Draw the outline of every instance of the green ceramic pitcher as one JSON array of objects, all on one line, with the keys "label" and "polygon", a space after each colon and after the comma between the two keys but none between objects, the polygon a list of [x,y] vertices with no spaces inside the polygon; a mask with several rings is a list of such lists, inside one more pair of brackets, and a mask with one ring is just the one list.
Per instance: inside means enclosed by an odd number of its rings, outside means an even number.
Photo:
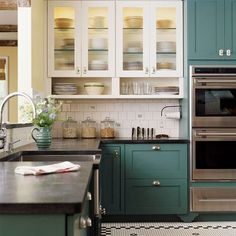
[{"label": "green ceramic pitcher", "polygon": [[38,148],[41,149],[46,149],[50,147],[52,138],[51,137],[51,129],[47,127],[36,127],[32,129],[31,134],[32,137],[36,143]]}]

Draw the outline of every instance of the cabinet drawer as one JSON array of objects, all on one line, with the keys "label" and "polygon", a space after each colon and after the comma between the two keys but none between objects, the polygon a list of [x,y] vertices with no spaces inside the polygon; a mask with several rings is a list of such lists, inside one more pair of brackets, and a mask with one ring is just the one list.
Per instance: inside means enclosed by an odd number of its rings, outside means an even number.
[{"label": "cabinet drawer", "polygon": [[191,188],[191,198],[192,206],[191,211],[204,212],[229,212],[236,211],[236,188],[230,187],[216,187],[218,188],[212,187],[207,187],[209,188],[203,187],[204,188],[198,187],[193,187],[195,188]]},{"label": "cabinet drawer", "polygon": [[149,144],[137,145],[126,145],[126,154],[125,158],[126,164],[126,177],[129,178],[187,178],[187,144]]},{"label": "cabinet drawer", "polygon": [[157,179],[150,179],[146,180],[126,180],[126,214],[179,214],[183,214],[187,212],[187,180],[183,180],[179,179],[177,180],[159,179],[160,185],[152,183]]}]

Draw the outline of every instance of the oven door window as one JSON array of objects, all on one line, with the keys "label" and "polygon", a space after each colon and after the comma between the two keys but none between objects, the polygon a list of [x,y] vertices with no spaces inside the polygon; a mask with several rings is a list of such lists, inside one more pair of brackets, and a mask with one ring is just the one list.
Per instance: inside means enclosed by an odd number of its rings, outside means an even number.
[{"label": "oven door window", "polygon": [[202,117],[207,116],[217,117],[222,116],[236,116],[236,89],[196,89],[195,92],[196,101],[195,106],[196,116]]},{"label": "oven door window", "polygon": [[196,144],[195,151],[195,168],[198,169],[236,169],[236,141],[196,141],[195,146]]}]

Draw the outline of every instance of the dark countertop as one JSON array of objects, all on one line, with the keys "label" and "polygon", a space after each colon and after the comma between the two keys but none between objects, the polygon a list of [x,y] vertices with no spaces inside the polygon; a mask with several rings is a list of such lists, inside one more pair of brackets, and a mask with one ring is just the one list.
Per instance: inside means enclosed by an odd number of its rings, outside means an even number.
[{"label": "dark countertop", "polygon": [[190,141],[188,139],[184,138],[165,138],[155,139],[157,138],[151,139],[146,139],[138,138],[140,139],[122,138],[117,138],[113,139],[101,139],[101,143],[104,144],[110,144],[114,143],[123,144],[134,144],[157,143],[173,143],[171,144],[180,143],[189,143]]},{"label": "dark countertop", "polygon": [[[42,153],[49,153],[57,154],[63,152],[63,154],[101,154],[100,144],[128,144],[163,143],[178,144],[185,143],[189,143],[189,140],[185,138],[172,138],[164,139],[166,138],[158,139],[132,139],[128,137],[128,138],[101,139],[53,139],[52,143],[49,149],[41,150],[39,151],[35,143],[33,143],[14,149],[14,153],[22,151],[36,151]],[[3,152],[4,153],[0,153],[0,160],[9,155],[9,153]]]},{"label": "dark countertop", "polygon": [[18,166],[27,165],[31,166],[46,165],[51,164],[48,162],[26,162],[22,163],[10,162],[2,162],[0,165],[0,214],[10,213],[11,214],[25,214],[23,213],[32,214],[72,214],[81,212],[82,204],[87,193],[88,184],[91,177],[93,163],[89,162],[76,162],[82,166],[79,171],[66,173],[42,175],[40,176],[25,176],[14,173],[14,169]]}]

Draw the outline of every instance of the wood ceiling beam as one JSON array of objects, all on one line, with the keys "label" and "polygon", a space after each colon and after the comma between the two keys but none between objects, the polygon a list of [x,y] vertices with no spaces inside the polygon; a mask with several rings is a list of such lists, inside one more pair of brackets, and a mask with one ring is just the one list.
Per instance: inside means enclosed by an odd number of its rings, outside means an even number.
[{"label": "wood ceiling beam", "polygon": [[0,0],[0,10],[17,10],[17,7],[30,7],[31,5],[31,0]]}]

